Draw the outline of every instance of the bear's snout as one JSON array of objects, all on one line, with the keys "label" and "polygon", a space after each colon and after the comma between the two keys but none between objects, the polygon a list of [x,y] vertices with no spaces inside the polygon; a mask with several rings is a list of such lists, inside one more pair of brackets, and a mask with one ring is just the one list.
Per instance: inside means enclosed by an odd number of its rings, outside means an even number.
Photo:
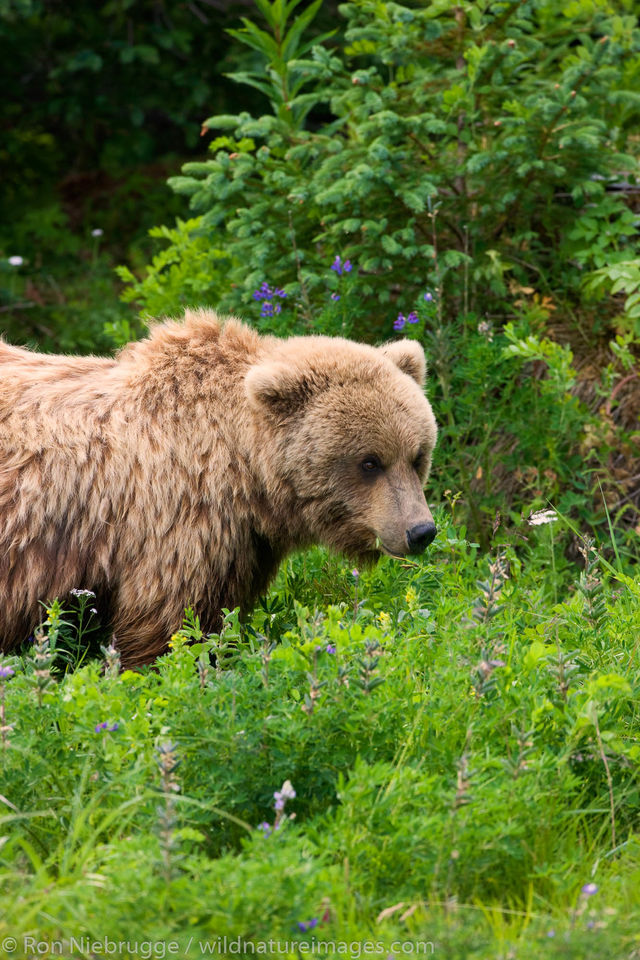
[{"label": "bear's snout", "polygon": [[417,554],[423,552],[426,547],[431,544],[435,537],[437,532],[437,528],[433,522],[428,522],[415,525],[406,531],[406,537],[408,549],[410,554]]}]

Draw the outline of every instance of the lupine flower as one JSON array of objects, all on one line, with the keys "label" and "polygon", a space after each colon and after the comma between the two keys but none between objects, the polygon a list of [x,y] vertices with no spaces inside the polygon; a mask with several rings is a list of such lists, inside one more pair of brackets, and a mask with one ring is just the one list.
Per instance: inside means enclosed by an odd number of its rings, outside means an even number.
[{"label": "lupine flower", "polygon": [[408,323],[414,324],[418,322],[419,322],[419,317],[416,311],[412,311],[408,314],[406,319]]},{"label": "lupine flower", "polygon": [[9,678],[14,675],[15,672],[11,666],[5,665],[0,665],[0,680],[4,680]]},{"label": "lupine flower", "polygon": [[281,304],[274,302],[274,298],[284,299],[287,295],[283,289],[279,288],[271,288],[267,281],[264,281],[257,290],[254,291],[253,296],[254,300],[262,301],[261,317],[271,317],[281,312]]},{"label": "lupine flower", "polygon": [[407,318],[401,313],[399,313],[397,318],[394,322],[393,326],[395,330],[401,330],[405,325]]},{"label": "lupine flower", "polygon": [[344,273],[349,273],[352,269],[352,264],[348,259],[343,262],[340,256],[336,255],[335,259],[330,268],[335,271],[338,275],[342,275]]},{"label": "lupine flower", "polygon": [[331,293],[331,300],[335,301],[339,301],[340,300],[340,296],[339,294],[334,292],[335,293]]},{"label": "lupine flower", "polygon": [[275,297],[282,299],[286,298],[287,295],[283,289],[279,288],[271,288],[268,282],[264,281],[257,290],[254,291],[253,298],[257,300],[271,300]]},{"label": "lupine flower", "polygon": [[492,324],[488,321],[484,320],[479,323],[477,329],[479,334],[486,337],[489,342],[493,342],[493,329]]},{"label": "lupine flower", "polygon": [[592,882],[585,884],[581,889],[582,896],[589,897],[597,893],[599,888],[595,883]]},{"label": "lupine flower", "polygon": [[23,257],[15,255],[17,256],[10,256],[8,259],[9,264],[12,266],[21,266],[24,262]]},{"label": "lupine flower", "polygon": [[318,918],[313,918],[308,921],[299,921],[297,925],[299,929],[303,932],[305,932],[316,927],[318,924]]},{"label": "lupine flower", "polygon": [[315,650],[318,653],[324,652],[328,654],[335,654],[336,650],[335,646],[331,644],[327,644],[324,648],[322,645],[316,645]]},{"label": "lupine flower", "polygon": [[285,781],[280,790],[274,792],[274,807],[276,814],[275,820],[273,826],[265,821],[259,824],[257,829],[261,829],[265,838],[269,836],[274,831],[280,829],[284,821],[288,818],[283,815],[287,800],[292,799],[296,797],[296,793],[290,781]]},{"label": "lupine flower", "polygon": [[281,305],[278,303],[274,303],[265,300],[262,305],[261,312],[261,317],[271,317],[281,312]]},{"label": "lupine flower", "polygon": [[113,732],[118,729],[119,725],[118,722],[111,724],[107,721],[103,721],[95,726],[95,732],[98,733],[104,731]]},{"label": "lupine flower", "polygon": [[359,577],[359,572],[357,568],[355,568],[350,572],[352,572],[352,576],[357,580]]},{"label": "lupine flower", "polygon": [[433,300],[433,296],[430,292],[426,292],[424,295],[424,300],[427,302],[432,302]]},{"label": "lupine flower", "polygon": [[272,290],[267,282],[265,280],[258,289],[254,291],[253,295],[254,299],[258,300],[269,299],[273,296],[275,291]]},{"label": "lupine flower", "polygon": [[276,811],[282,811],[287,800],[296,798],[296,793],[290,781],[288,779],[283,785],[280,791],[274,791],[275,806]]}]

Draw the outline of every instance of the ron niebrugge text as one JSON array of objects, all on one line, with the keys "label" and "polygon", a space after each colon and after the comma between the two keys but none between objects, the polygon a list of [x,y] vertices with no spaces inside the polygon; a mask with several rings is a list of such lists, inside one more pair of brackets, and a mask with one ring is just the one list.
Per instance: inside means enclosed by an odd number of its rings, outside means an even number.
[{"label": "ron niebrugge text", "polygon": [[388,956],[434,955],[435,945],[430,941],[359,941],[315,939],[308,941],[293,941],[273,939],[261,941],[244,941],[239,937],[233,939],[226,936],[203,940],[192,937],[185,941],[167,940],[117,940],[106,937],[96,939],[88,936],[73,937],[61,940],[43,940],[35,936],[23,936],[20,941],[13,937],[6,937],[1,945],[6,953],[26,958],[50,956],[58,956],[68,960],[89,955],[110,957],[135,958],[142,960],[161,960],[170,956],[283,955],[294,953],[321,957],[340,956],[355,958],[363,956]]}]

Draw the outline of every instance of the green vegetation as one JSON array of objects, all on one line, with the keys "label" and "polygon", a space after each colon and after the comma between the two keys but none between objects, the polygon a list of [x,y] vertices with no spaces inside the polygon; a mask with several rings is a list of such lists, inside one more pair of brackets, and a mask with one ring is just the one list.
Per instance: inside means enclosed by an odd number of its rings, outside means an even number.
[{"label": "green vegetation", "polygon": [[[548,314],[550,304],[574,309],[581,301],[582,270],[633,258],[629,238],[635,234],[634,217],[625,202],[624,184],[636,168],[634,133],[640,111],[637,89],[639,36],[631,3],[438,3],[411,7],[365,0],[341,4],[346,26],[339,42],[304,42],[303,30],[319,3],[292,20],[297,3],[256,3],[267,22],[263,31],[248,20],[234,36],[262,55],[263,70],[235,72],[236,81],[259,89],[271,107],[259,118],[245,112],[210,117],[203,126],[220,133],[210,144],[211,159],[188,163],[170,185],[188,198],[199,220],[182,229],[225,249],[228,259],[201,289],[205,301],[213,289],[225,310],[246,310],[253,289],[267,278],[298,298],[297,306],[278,319],[278,331],[302,324],[317,329],[319,308],[326,300],[326,259],[342,252],[360,267],[358,294],[348,310],[357,331],[369,337],[388,334],[390,318],[427,285],[440,294],[439,321],[484,314],[530,313],[535,302]],[[131,290],[145,304],[165,275],[162,263]]]},{"label": "green vegetation", "polygon": [[[638,763],[640,752],[639,582],[611,572],[583,542],[586,566],[579,576],[561,555],[553,524],[522,526],[517,551],[498,534],[486,557],[464,539],[464,531],[439,518],[444,527],[427,561],[398,563],[387,559],[362,576],[318,550],[287,562],[268,602],[255,613],[252,630],[243,638],[232,613],[221,637],[203,638],[192,615],[154,671],[119,673],[115,652],[61,674],[71,635],[56,604],[31,655],[3,659],[2,702],[2,935],[67,941],[73,935],[181,943],[224,936],[249,941],[343,941],[380,943],[433,941],[437,957],[628,957],[638,945],[640,848],[635,830],[640,810]],[[295,792],[283,811],[273,798],[287,780]]]},{"label": "green vegetation", "polygon": [[292,943],[331,942],[316,957],[421,954],[457,959],[632,958],[640,955],[640,782],[639,388],[640,292],[637,197],[640,33],[632,0],[399,3],[353,0],[340,5],[260,0],[221,12],[208,3],[77,4],[76,23],[36,0],[0,0],[0,37],[12,51],[2,61],[29,84],[24,112],[3,104],[3,216],[0,225],[0,319],[3,335],[50,350],[107,351],[142,333],[146,320],[201,303],[238,314],[264,331],[344,334],[376,343],[400,334],[421,340],[429,359],[429,395],[441,427],[429,491],[440,533],[424,561],[392,561],[360,573],[318,549],[288,560],[246,629],[230,611],[222,636],[203,637],[193,612],[154,669],[123,673],[91,597],[79,590],[72,611],[53,602],[30,650],[0,659],[0,944],[18,958],[37,954],[32,942],[64,941],[63,956],[95,957],[90,941],[133,942],[118,957],[187,956],[243,954],[218,937],[254,945],[276,940],[284,957],[302,953]]}]

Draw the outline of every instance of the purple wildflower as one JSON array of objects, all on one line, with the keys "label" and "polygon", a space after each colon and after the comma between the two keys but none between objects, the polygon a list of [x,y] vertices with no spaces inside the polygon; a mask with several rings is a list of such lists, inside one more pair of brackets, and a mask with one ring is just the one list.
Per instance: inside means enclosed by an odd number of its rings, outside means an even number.
[{"label": "purple wildflower", "polygon": [[[272,301],[274,297],[282,299],[286,298],[287,295],[282,288],[271,288],[268,282],[264,281],[253,293],[253,299],[260,301]],[[275,312],[280,312],[278,308]]]},{"label": "purple wildflower", "polygon": [[433,299],[433,295],[429,292],[424,293],[424,300],[427,302],[432,302],[434,298]]},{"label": "purple wildflower", "polygon": [[289,799],[293,799],[296,797],[296,793],[289,780],[287,780],[283,785],[280,791],[274,791],[274,800],[282,797],[286,800]]},{"label": "purple wildflower", "polygon": [[330,268],[335,271],[339,275],[351,272],[352,268],[351,262],[347,258],[344,262],[338,254],[336,256]]},{"label": "purple wildflower", "polygon": [[340,299],[340,294],[333,292],[335,293],[331,293],[331,300],[335,301],[339,301]]},{"label": "purple wildflower", "polygon": [[103,721],[95,726],[95,732],[98,733],[103,731],[112,732],[118,729],[119,725],[118,722],[111,724],[107,721]]},{"label": "purple wildflower", "polygon": [[274,808],[276,815],[273,825],[266,822],[260,823],[257,828],[262,830],[265,838],[271,835],[271,833],[280,829],[283,823],[287,818],[284,812],[287,801],[296,797],[296,793],[290,781],[286,780],[283,784],[280,790],[274,792]]},{"label": "purple wildflower", "polygon": [[15,672],[11,666],[5,665],[0,665],[0,680],[7,679],[14,675]]},{"label": "purple wildflower", "polygon": [[259,300],[271,299],[275,291],[271,289],[269,285],[265,280],[260,286],[253,294],[254,299]]},{"label": "purple wildflower", "polygon": [[265,300],[262,305],[261,313],[261,317],[271,317],[281,312],[281,305],[278,303],[274,303]]},{"label": "purple wildflower", "polygon": [[325,650],[327,654],[335,654],[337,649],[335,645],[331,644],[327,644]]},{"label": "purple wildflower", "polygon": [[400,330],[404,327],[407,320],[402,313],[399,313],[396,322],[395,320],[393,326],[395,330]]},{"label": "purple wildflower", "polygon": [[592,882],[585,884],[581,889],[582,896],[589,897],[597,893],[599,888],[595,883]]},{"label": "purple wildflower", "polygon": [[419,317],[416,311],[411,311],[407,316],[406,321],[411,324],[415,324],[419,321]]},{"label": "purple wildflower", "polygon": [[353,568],[352,572],[351,570],[352,575],[356,580],[358,579],[360,575],[358,570],[357,568]]},{"label": "purple wildflower", "polygon": [[275,791],[273,796],[275,801],[274,808],[277,813],[283,812],[287,800],[292,799],[296,797],[296,793],[289,780],[286,780],[280,791]]},{"label": "purple wildflower", "polygon": [[306,932],[314,928],[318,925],[318,918],[315,917],[308,921],[299,921],[297,925],[302,932]]},{"label": "purple wildflower", "polygon": [[276,801],[274,805],[276,810],[284,810],[284,806],[287,800],[294,800],[296,793],[292,786],[290,780],[285,780],[280,789],[275,791],[273,798]]}]

